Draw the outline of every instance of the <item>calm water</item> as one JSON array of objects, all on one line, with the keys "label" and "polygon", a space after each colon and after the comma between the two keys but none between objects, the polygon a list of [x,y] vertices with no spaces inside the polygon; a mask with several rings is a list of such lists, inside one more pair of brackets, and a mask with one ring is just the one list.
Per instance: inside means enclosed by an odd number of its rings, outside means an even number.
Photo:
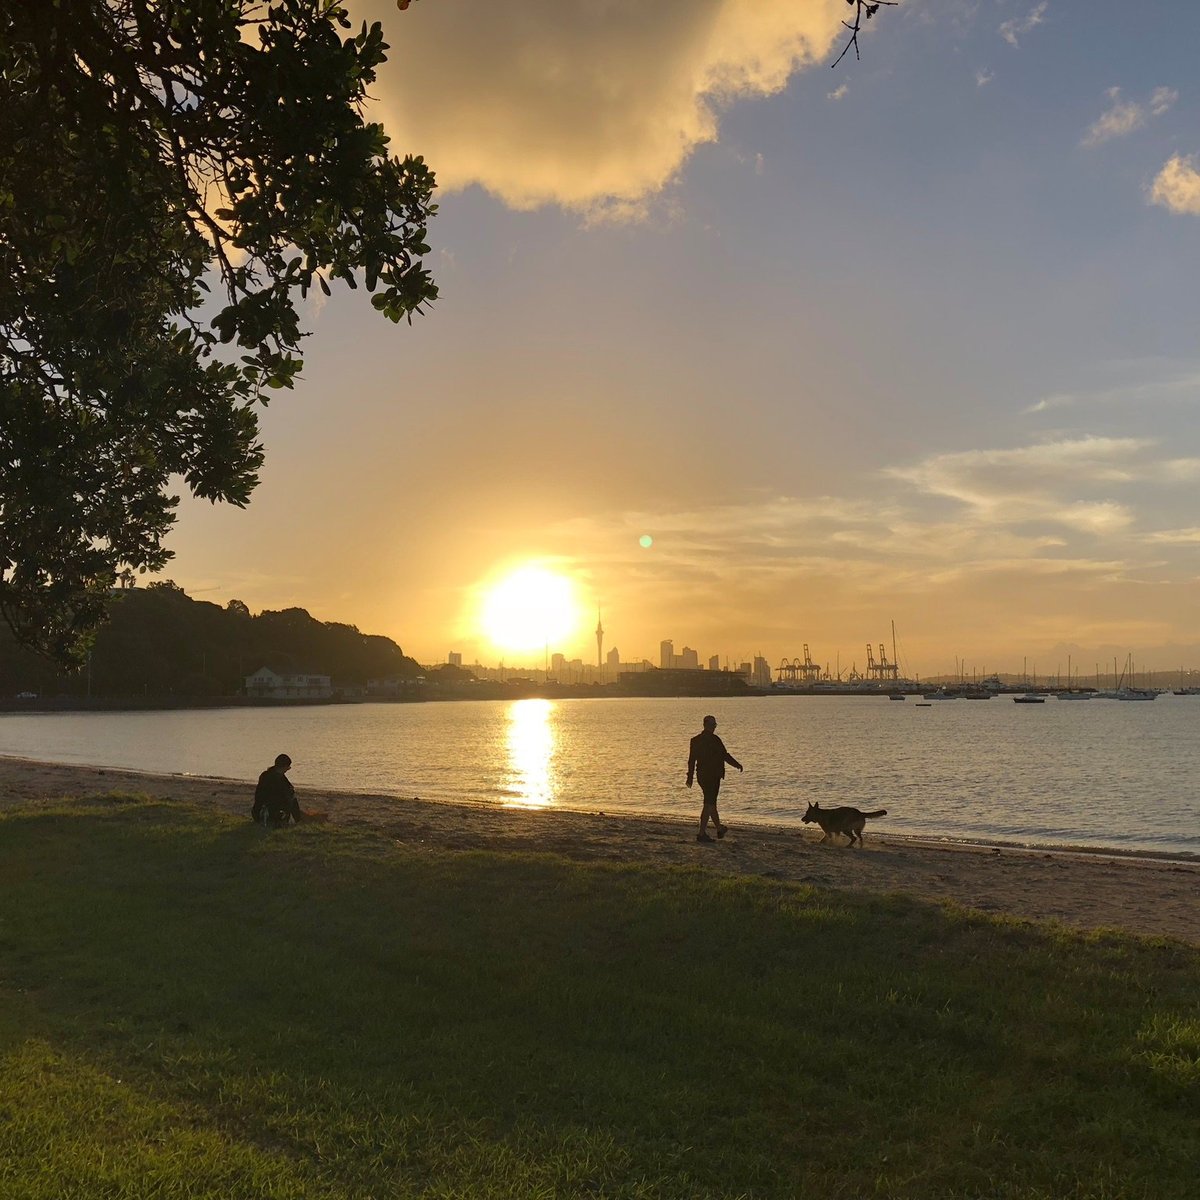
[{"label": "calm water", "polygon": [[722,815],[729,824],[798,823],[808,800],[890,811],[873,829],[915,836],[1094,846],[1200,855],[1200,697],[1163,696],[1151,703],[1099,701],[1015,705],[1010,699],[938,702],[927,708],[872,697],[777,697],[716,700],[628,699],[361,705],[140,713],[0,715],[0,755],[252,780],[282,750],[296,761],[291,776],[302,798],[307,786],[500,804],[668,814],[691,820],[700,797],[683,786],[688,739],[711,708],[731,753],[747,767],[744,776],[732,770],[722,794]]}]

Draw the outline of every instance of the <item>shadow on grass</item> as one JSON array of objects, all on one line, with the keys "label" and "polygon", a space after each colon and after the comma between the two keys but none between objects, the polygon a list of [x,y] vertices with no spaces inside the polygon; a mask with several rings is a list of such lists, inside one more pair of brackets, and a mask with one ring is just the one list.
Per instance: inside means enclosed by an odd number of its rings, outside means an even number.
[{"label": "shadow on grass", "polygon": [[[36,1105],[57,1069],[85,1123],[97,1121],[97,1095],[127,1089],[125,1124],[100,1123],[134,1179],[169,1195],[492,1196],[1190,1196],[1190,1151],[1197,1113],[1200,954],[1182,946],[1007,923],[899,898],[862,898],[690,870],[579,865],[547,857],[403,851],[380,837],[323,827],[271,832],[192,809],[119,797],[111,803],[10,816],[0,825],[4,982],[0,1045],[27,1084],[5,1102]],[[8,1148],[29,1182],[35,1139],[56,1127],[51,1114]],[[63,1158],[87,1170],[87,1146],[74,1143]]]}]

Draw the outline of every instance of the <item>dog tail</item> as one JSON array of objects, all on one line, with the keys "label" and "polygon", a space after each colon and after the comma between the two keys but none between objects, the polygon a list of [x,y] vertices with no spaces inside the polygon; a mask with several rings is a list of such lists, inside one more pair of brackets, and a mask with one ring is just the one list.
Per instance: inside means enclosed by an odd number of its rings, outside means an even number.
[{"label": "dog tail", "polygon": [[875,818],[882,817],[887,815],[887,809],[881,809],[870,812],[866,812],[861,815],[867,818]]}]

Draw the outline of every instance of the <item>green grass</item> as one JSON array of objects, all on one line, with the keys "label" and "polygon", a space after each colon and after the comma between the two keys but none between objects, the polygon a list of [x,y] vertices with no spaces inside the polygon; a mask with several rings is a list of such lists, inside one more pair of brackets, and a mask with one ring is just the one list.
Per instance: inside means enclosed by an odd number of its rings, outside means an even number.
[{"label": "green grass", "polygon": [[1177,944],[1006,922],[897,897],[862,897],[692,871],[581,865],[543,856],[411,852],[376,835],[319,826],[272,832],[197,809],[116,795],[105,801],[0,817],[0,1195],[7,1200],[102,1198],[667,1197],[1193,1197],[1200,1104],[1200,951]]}]

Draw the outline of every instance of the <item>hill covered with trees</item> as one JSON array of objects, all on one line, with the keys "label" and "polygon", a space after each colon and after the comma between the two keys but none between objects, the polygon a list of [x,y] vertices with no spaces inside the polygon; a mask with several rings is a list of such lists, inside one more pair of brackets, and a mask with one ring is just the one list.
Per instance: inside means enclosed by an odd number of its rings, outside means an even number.
[{"label": "hill covered with trees", "polygon": [[59,696],[105,698],[197,698],[235,695],[248,675],[265,665],[282,674],[300,672],[331,675],[335,687],[363,685],[370,678],[415,678],[422,670],[390,637],[365,634],[353,625],[318,621],[301,607],[253,614],[239,599],[223,606],[193,599],[171,581],[114,592],[110,621],[99,630],[85,665],[72,673],[19,645],[9,630],[0,625],[0,697],[9,698],[27,691],[44,698]]}]

